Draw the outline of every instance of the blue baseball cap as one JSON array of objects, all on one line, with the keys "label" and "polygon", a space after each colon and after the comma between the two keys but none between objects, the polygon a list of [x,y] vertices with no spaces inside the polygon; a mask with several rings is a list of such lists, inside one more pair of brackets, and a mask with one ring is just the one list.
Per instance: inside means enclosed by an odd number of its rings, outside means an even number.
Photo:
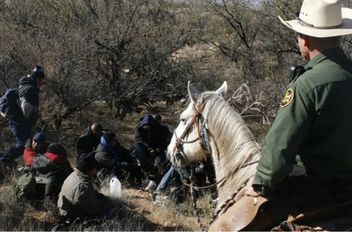
[{"label": "blue baseball cap", "polygon": [[46,140],[46,137],[44,133],[40,132],[36,133],[33,137],[33,141],[34,140],[40,143],[44,144]]}]

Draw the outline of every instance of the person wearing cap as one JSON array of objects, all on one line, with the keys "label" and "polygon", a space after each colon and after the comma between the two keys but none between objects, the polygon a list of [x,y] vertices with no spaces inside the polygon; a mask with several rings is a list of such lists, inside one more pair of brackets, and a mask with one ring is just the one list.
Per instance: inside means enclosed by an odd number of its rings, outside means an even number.
[{"label": "person wearing cap", "polygon": [[92,182],[97,173],[97,162],[95,159],[93,151],[92,153],[82,153],[78,158],[76,166],[71,174],[67,177],[62,186],[57,203],[60,215],[66,219],[71,220],[78,218],[87,219],[107,216],[114,206],[109,198],[95,189]]},{"label": "person wearing cap", "polygon": [[76,148],[77,150],[77,154],[76,158],[78,159],[78,156],[82,153],[89,153],[95,150],[100,142],[100,138],[103,134],[104,129],[103,128],[98,122],[93,122],[89,127],[85,129],[77,142]]},{"label": "person wearing cap", "polygon": [[[247,186],[239,193],[248,197],[237,196],[235,200],[253,202],[249,198],[266,197],[267,201],[260,216],[268,218],[266,228],[257,221],[259,217],[253,220],[251,230],[269,229],[273,226],[286,219],[289,214],[296,216],[302,211],[301,207],[317,200],[327,198],[339,193],[347,193],[351,191],[352,177],[352,144],[350,140],[352,136],[352,64],[339,45],[340,36],[352,34],[352,9],[342,8],[341,0],[304,0],[297,20],[285,21],[280,17],[282,23],[297,33],[298,45],[303,59],[307,62],[299,73],[293,79],[286,89],[277,116],[264,140],[261,157],[254,177],[249,180]],[[306,175],[296,176],[292,172],[297,159],[301,160],[306,170]]]},{"label": "person wearing cap", "polygon": [[23,154],[23,158],[24,166],[29,167],[31,167],[33,165],[33,161],[34,157],[41,155],[43,155],[45,153],[48,146],[48,144],[46,144],[46,135],[40,131],[33,136],[32,140],[28,139],[25,145],[25,148]]},{"label": "person wearing cap", "polygon": [[4,154],[1,159],[2,164],[8,169],[12,167],[15,159],[23,154],[24,148],[26,142],[31,136],[31,130],[37,121],[39,108],[39,92],[44,83],[44,71],[42,67],[37,65],[31,73],[20,79],[19,84],[17,91],[18,97],[18,104],[20,108],[20,114],[16,114],[14,118],[9,119],[10,128],[12,132],[16,139],[16,144],[7,151]]}]

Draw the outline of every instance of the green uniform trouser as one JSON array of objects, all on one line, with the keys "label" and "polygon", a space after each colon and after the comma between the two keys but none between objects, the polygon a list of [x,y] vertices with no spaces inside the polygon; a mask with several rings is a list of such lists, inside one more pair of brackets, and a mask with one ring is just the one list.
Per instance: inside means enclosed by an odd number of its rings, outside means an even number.
[{"label": "green uniform trouser", "polygon": [[296,216],[305,211],[314,208],[314,205],[326,206],[323,201],[344,194],[351,194],[351,200],[352,198],[352,179],[326,179],[302,176],[293,176],[287,178],[283,183],[278,190],[266,197],[270,200],[262,206],[265,212],[273,222],[273,226],[276,226],[287,219],[288,215]]}]

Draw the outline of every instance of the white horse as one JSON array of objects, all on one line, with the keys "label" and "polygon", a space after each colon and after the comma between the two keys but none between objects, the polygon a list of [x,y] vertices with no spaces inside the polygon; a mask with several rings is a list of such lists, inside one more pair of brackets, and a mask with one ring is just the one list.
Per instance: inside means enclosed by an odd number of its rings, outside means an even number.
[{"label": "white horse", "polygon": [[[188,107],[180,114],[180,122],[178,126],[175,130],[171,141],[168,147],[168,154],[169,158],[174,165],[182,167],[193,161],[199,161],[207,159],[211,156],[214,164],[218,194],[217,204],[215,210],[215,219],[208,230],[237,230],[241,229],[249,223],[248,217],[243,221],[241,215],[245,214],[249,215],[248,211],[254,212],[251,216],[253,220],[255,213],[252,208],[259,209],[248,205],[244,201],[252,203],[254,199],[249,197],[236,203],[237,204],[243,204],[242,212],[233,207],[235,195],[238,191],[255,173],[257,164],[261,154],[260,146],[247,126],[240,116],[228,103],[223,97],[227,91],[227,84],[225,81],[220,88],[215,91],[208,91],[201,93],[188,82],[188,92],[190,101]],[[335,225],[330,223],[336,223],[336,220],[332,218],[329,220],[317,221],[313,226],[323,226],[338,229]],[[265,198],[258,198],[253,205],[259,206],[266,201]],[[352,222],[352,215],[348,214],[347,219],[342,217],[342,221]],[[351,202],[346,202],[342,201],[339,206],[349,207]],[[303,173],[296,173],[300,175]]]},{"label": "white horse", "polygon": [[215,91],[208,91],[201,93],[188,82],[188,91],[190,102],[187,108],[180,114],[180,122],[178,126],[175,130],[171,141],[168,147],[168,156],[173,164],[179,166],[185,166],[193,161],[198,161],[208,159],[209,153],[213,159],[216,176],[218,195],[216,212],[220,212],[231,201],[238,190],[246,183],[249,178],[255,174],[257,163],[261,153],[260,146],[251,132],[239,114],[223,98],[227,91],[227,82],[224,82],[220,88]]}]

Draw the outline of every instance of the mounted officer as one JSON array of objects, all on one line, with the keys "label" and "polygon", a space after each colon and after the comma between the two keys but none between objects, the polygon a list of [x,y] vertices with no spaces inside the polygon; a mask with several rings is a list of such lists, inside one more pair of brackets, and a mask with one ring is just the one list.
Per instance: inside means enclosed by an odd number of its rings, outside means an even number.
[{"label": "mounted officer", "polygon": [[[237,202],[234,207],[241,207],[255,202],[253,198],[265,197],[268,201],[263,204],[263,209],[244,230],[259,230],[268,229],[286,219],[289,214],[294,217],[306,210],[305,206],[310,205],[318,200],[329,199],[339,194],[351,194],[352,187],[352,145],[351,141],[352,133],[352,64],[339,45],[340,36],[352,34],[352,9],[342,7],[341,0],[304,0],[301,9],[298,19],[289,21],[279,20],[287,27],[297,32],[298,45],[303,59],[307,62],[302,71],[298,73],[287,87],[274,123],[265,138],[256,174],[236,198]],[[306,175],[298,176],[292,176],[293,166],[299,159],[306,169]],[[330,207],[334,205],[334,200],[323,205]],[[334,210],[334,213],[345,213],[341,210]]]}]

